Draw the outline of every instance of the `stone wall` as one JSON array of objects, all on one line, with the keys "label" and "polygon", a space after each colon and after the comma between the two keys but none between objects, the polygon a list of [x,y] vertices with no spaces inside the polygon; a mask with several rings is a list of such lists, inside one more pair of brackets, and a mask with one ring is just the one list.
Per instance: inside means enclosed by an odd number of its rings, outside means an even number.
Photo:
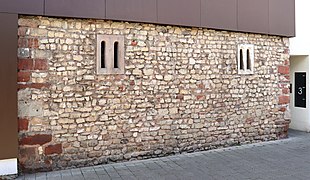
[{"label": "stone wall", "polygon": [[[67,19],[21,16],[19,22],[18,74],[20,165],[25,170],[47,170],[161,156],[183,152],[189,152],[276,139],[286,137],[289,120],[289,64],[288,39],[282,37],[182,27],[97,20]],[[96,75],[96,69],[96,34],[106,34],[125,35],[125,75]],[[255,44],[255,73],[251,75],[237,75],[237,44]]]}]

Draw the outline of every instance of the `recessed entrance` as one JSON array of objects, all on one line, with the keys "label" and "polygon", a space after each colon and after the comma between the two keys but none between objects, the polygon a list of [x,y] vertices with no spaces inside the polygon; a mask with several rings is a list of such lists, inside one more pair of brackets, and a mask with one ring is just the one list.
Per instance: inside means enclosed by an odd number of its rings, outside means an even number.
[{"label": "recessed entrance", "polygon": [[290,101],[291,121],[290,128],[298,130],[310,132],[309,106],[309,92],[308,94],[309,89],[308,85],[309,77],[309,56],[291,56],[290,59],[290,85],[291,83],[290,92]]}]

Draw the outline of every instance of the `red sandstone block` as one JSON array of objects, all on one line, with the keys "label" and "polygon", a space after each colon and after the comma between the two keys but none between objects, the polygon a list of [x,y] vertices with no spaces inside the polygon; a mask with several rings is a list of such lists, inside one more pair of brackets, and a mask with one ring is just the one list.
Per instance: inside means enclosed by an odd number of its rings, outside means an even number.
[{"label": "red sandstone block", "polygon": [[27,82],[31,79],[30,78],[31,73],[29,72],[18,72],[18,82]]},{"label": "red sandstone block", "polygon": [[18,84],[18,90],[21,89],[32,88],[36,89],[40,89],[45,88],[50,86],[50,84],[46,83],[31,83],[29,84]]},{"label": "red sandstone block", "polygon": [[289,94],[289,88],[283,88],[282,91],[283,94]]},{"label": "red sandstone block", "polygon": [[289,66],[278,66],[278,72],[281,74],[289,74],[290,70],[289,72]]},{"label": "red sandstone block", "polygon": [[19,59],[18,62],[18,69],[21,70],[33,70],[33,60],[31,59]]},{"label": "red sandstone block", "polygon": [[18,30],[18,36],[25,36],[27,32],[27,29],[29,28],[23,27],[19,27]]},{"label": "red sandstone block", "polygon": [[135,81],[133,80],[131,80],[129,84],[132,86],[135,85]]},{"label": "red sandstone block", "polygon": [[47,134],[36,134],[38,135],[29,136],[21,138],[19,143],[21,144],[19,145],[42,145],[47,143],[51,141],[52,140],[52,136]]},{"label": "red sandstone block", "polygon": [[38,39],[36,38],[30,38],[32,39],[28,39],[28,47],[31,48],[38,48],[39,46]]},{"label": "red sandstone block", "polygon": [[119,86],[119,90],[123,92],[127,89],[126,88],[125,86]]},{"label": "red sandstone block", "polygon": [[48,64],[47,60],[41,59],[36,59],[34,63],[34,69],[37,70],[47,70],[48,68]]},{"label": "red sandstone block", "polygon": [[62,144],[57,144],[55,145],[50,145],[45,148],[45,153],[46,155],[57,154],[61,154],[62,152]]},{"label": "red sandstone block", "polygon": [[25,119],[19,119],[18,122],[19,131],[27,131],[28,130],[29,120]]},{"label": "red sandstone block", "polygon": [[182,100],[184,99],[184,95],[180,94],[179,95],[178,94],[176,98]]},{"label": "red sandstone block", "polygon": [[279,111],[284,112],[286,111],[286,108],[285,107],[281,107],[279,110]]},{"label": "red sandstone block", "polygon": [[26,48],[27,46],[27,39],[23,38],[19,38],[18,41],[18,47],[21,48]]},{"label": "red sandstone block", "polygon": [[205,85],[203,84],[199,84],[198,87],[200,89],[205,89]]},{"label": "red sandstone block", "polygon": [[18,47],[23,48],[38,48],[39,46],[38,39],[36,38],[24,38],[20,37],[18,40]]},{"label": "red sandstone block", "polygon": [[196,98],[197,100],[201,100],[205,99],[205,96],[203,95],[197,95]]},{"label": "red sandstone block", "polygon": [[279,99],[279,103],[278,104],[280,105],[285,104],[289,104],[290,100],[290,97],[288,96],[280,96]]}]

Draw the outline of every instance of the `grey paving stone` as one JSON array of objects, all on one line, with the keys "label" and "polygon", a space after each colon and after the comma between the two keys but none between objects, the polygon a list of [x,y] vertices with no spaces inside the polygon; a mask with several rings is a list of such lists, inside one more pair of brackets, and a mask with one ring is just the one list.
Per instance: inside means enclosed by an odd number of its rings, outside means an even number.
[{"label": "grey paving stone", "polygon": [[61,173],[60,173],[56,171],[54,172],[47,173],[47,177],[50,178],[61,178]]},{"label": "grey paving stone", "polygon": [[99,179],[102,180],[111,180],[111,177],[107,175],[98,175]]},{"label": "grey paving stone", "polygon": [[38,177],[34,178],[37,180],[46,180],[47,179],[46,175],[45,177],[43,176]]},{"label": "grey paving stone", "polygon": [[122,170],[121,171],[117,171],[120,176],[130,176],[134,174],[130,171],[128,169],[127,171],[123,170]]},{"label": "grey paving stone", "polygon": [[97,170],[95,171],[97,175],[108,175],[106,171],[103,169],[101,170]]},{"label": "grey paving stone", "polygon": [[71,172],[72,176],[80,176],[81,175],[82,176],[83,175],[81,170],[79,169],[72,169]]},{"label": "grey paving stone", "polygon": [[[64,176],[63,175],[62,180],[72,180],[73,178],[73,176]],[[76,178],[75,176],[74,179]]]},{"label": "grey paving stone", "polygon": [[62,180],[62,178],[60,177],[47,177],[47,180]]},{"label": "grey paving stone", "polygon": [[24,180],[26,178],[22,175],[18,177],[17,176],[16,180]]},{"label": "grey paving stone", "polygon": [[84,178],[85,177],[81,175],[76,175],[72,177],[71,176],[71,180],[88,180]]},{"label": "grey paving stone", "polygon": [[35,174],[26,174],[25,176],[24,174],[24,179],[26,180],[35,179]]}]

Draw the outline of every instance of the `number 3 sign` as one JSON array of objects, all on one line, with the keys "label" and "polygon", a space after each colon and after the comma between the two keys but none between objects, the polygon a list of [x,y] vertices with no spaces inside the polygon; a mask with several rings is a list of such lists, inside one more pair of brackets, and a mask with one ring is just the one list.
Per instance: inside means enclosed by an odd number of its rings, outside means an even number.
[{"label": "number 3 sign", "polygon": [[295,72],[295,103],[295,107],[299,107],[306,108],[306,72]]}]

